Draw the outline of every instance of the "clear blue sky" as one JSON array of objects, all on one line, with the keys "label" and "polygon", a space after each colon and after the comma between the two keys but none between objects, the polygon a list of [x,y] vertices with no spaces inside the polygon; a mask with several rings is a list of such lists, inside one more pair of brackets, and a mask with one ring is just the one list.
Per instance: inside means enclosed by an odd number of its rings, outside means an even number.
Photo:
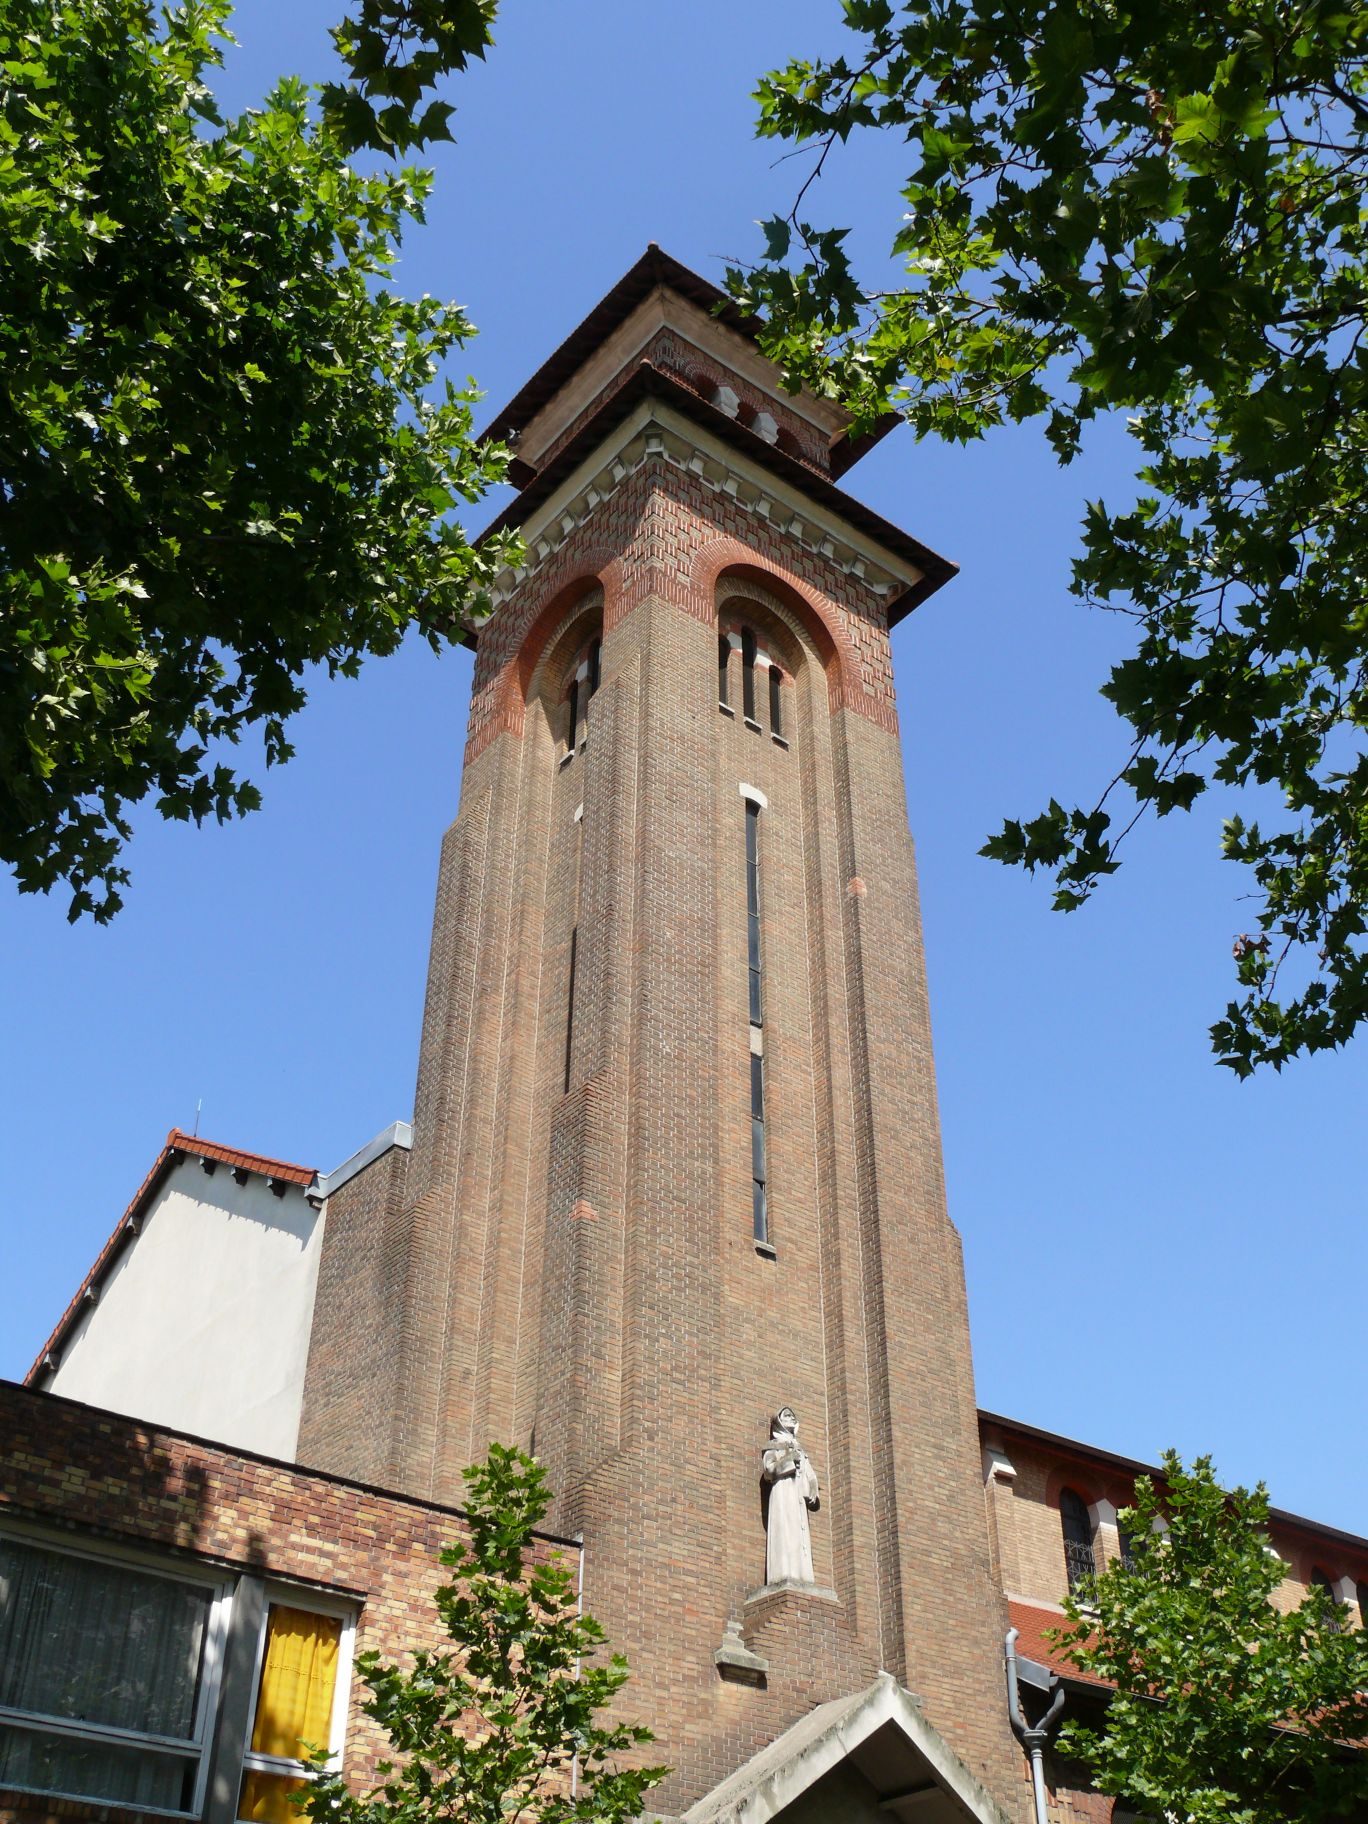
[{"label": "clear blue sky", "polygon": [[[1368,1462],[1361,1448],[1365,1045],[1241,1086],[1211,1062],[1205,1027],[1225,1007],[1231,937],[1252,922],[1239,872],[1218,860],[1219,805],[1142,834],[1122,871],[1093,906],[1067,920],[1049,912],[1047,890],[975,856],[1002,816],[1089,794],[1112,774],[1122,730],[1095,691],[1125,631],[1065,593],[1083,497],[1128,492],[1125,440],[1103,432],[1085,463],[1060,474],[1035,434],[1009,431],[970,451],[916,444],[905,430],[890,438],[850,476],[851,491],[964,566],[960,576],[894,636],[911,819],[920,855],[951,1209],[964,1237],[981,1404],[1136,1457],[1209,1449],[1227,1480],[1266,1478],[1279,1505],[1368,1533]],[[470,656],[411,648],[350,683],[321,684],[297,729],[299,759],[267,781],[265,810],[238,827],[200,831],[139,820],[130,903],[111,930],[66,925],[63,905],[0,891],[5,1000],[0,1056],[9,1141],[0,1153],[0,1375],[20,1376],[175,1123],[221,1140],[327,1168],[410,1108],[439,836],[456,811]],[[490,62],[456,87],[458,146],[443,149],[429,223],[408,246],[402,283],[463,301],[483,331],[467,353],[492,412],[653,239],[707,276],[759,245],[753,220],[786,205],[802,173],[752,137],[754,78],[787,55],[830,47],[841,37],[835,0],[695,0],[686,8],[620,0],[509,0]],[[229,108],[250,103],[277,72],[324,76],[337,0],[248,0],[220,93]],[[859,245],[879,260],[896,226],[899,148],[868,146],[839,163],[812,205],[818,218],[854,222]]]}]

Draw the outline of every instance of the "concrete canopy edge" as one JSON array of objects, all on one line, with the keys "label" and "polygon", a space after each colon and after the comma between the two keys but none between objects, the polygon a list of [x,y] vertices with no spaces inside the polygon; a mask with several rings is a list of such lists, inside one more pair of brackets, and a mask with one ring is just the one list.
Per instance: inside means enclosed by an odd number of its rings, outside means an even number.
[{"label": "concrete canopy edge", "polygon": [[767,1824],[809,1791],[820,1778],[851,1758],[880,1731],[891,1725],[905,1744],[908,1764],[916,1762],[963,1817],[984,1824],[1009,1824],[1003,1812],[926,1719],[916,1699],[886,1671],[866,1690],[816,1707],[683,1814],[680,1824]]}]

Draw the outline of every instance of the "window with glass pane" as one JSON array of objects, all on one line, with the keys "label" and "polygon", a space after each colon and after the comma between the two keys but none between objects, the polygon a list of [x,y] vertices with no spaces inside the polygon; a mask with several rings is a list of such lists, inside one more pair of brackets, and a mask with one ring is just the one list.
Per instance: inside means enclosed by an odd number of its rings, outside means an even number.
[{"label": "window with glass pane", "polygon": [[743,716],[749,723],[756,724],[756,695],[755,678],[757,647],[756,635],[749,627],[742,629],[742,664]]},{"label": "window with glass pane", "polygon": [[237,1817],[253,1824],[292,1824],[298,1815],[289,1799],[304,1777],[302,1757],[310,1747],[332,1747],[334,1709],[343,1626],[342,1618],[274,1603],[269,1606],[252,1734],[246,1755]]},{"label": "window with glass pane", "polygon": [[0,1537],[0,1785],[173,1813],[195,1810],[208,1706],[206,1669],[216,1589],[127,1565]]},{"label": "window with glass pane", "polygon": [[1066,1488],[1061,1493],[1059,1502],[1069,1590],[1075,1594],[1097,1575],[1097,1565],[1093,1542],[1093,1528],[1086,1503],[1074,1490]]},{"label": "window with glass pane", "polygon": [[1330,1625],[1335,1631],[1339,1631],[1342,1625],[1338,1595],[1334,1581],[1326,1570],[1317,1566],[1311,1573],[1310,1581],[1313,1586],[1321,1588],[1331,1603],[1335,1605],[1335,1613]]},{"label": "window with glass pane", "polygon": [[749,1014],[750,1024],[757,1027],[763,1024],[761,940],[759,885],[759,852],[758,843],[759,807],[749,800],[746,805],[746,859]]},{"label": "window with glass pane", "polygon": [[1136,1544],[1136,1537],[1123,1525],[1118,1525],[1118,1536],[1122,1563],[1127,1571],[1134,1571],[1137,1565]]},{"label": "window with glass pane", "polygon": [[757,1242],[767,1243],[769,1239],[768,1226],[767,1181],[763,1057],[751,1054],[751,1104],[753,1215],[754,1237]]}]

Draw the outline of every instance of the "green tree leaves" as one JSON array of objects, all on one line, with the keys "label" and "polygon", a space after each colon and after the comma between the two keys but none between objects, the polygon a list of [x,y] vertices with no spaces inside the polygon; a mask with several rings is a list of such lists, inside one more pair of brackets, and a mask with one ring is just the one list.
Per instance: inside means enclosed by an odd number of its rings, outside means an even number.
[{"label": "green tree leaves", "polygon": [[347,84],[325,84],[322,94],[324,117],[343,152],[352,153],[364,147],[400,155],[437,140],[450,140],[451,104],[425,97],[443,77],[465,70],[472,59],[482,59],[491,42],[497,0],[362,0],[357,12],[346,17],[332,35],[351,77]]},{"label": "green tree leaves", "polygon": [[0,852],[26,891],[69,885],[71,914],[108,918],[119,904],[129,807],[148,796],[170,818],[234,817],[259,804],[259,788],[238,770],[232,748],[254,734],[269,765],[289,759],[288,718],[304,704],[310,667],[353,676],[366,655],[392,652],[412,625],[436,645],[477,614],[500,549],[473,550],[452,514],[503,475],[504,454],[472,439],[472,392],[438,378],[442,364],[473,332],[459,307],[396,296],[389,283],[404,223],[421,219],[430,176],[414,169],[366,178],[347,166],[336,136],[316,124],[305,84],[283,80],[260,108],[222,123],[205,82],[225,32],[227,0],[192,0],[154,25],[143,0],[11,0],[0,23],[0,682]]},{"label": "green tree leaves", "polygon": [[1240,1075],[1345,1041],[1368,1014],[1368,608],[1368,522],[1362,510],[1368,442],[1368,197],[1368,15],[1332,0],[1230,0],[1195,10],[1177,0],[1035,0],[1007,15],[986,0],[906,0],[897,7],[846,3],[859,51],[824,63],[795,62],[763,79],[759,131],[816,147],[819,163],[857,127],[896,133],[912,159],[894,245],[907,267],[903,290],[867,294],[835,234],[801,220],[766,224],[766,260],[729,278],[735,296],[767,317],[767,348],[795,378],[842,396],[864,423],[896,406],[921,434],[968,440],[1005,421],[1040,417],[1061,463],[1072,461],[1094,416],[1125,411],[1136,446],[1141,499],[1125,511],[1088,507],[1073,591],[1134,618],[1138,646],[1103,689],[1130,728],[1131,752],[1096,805],[1006,824],[984,853],[1055,873],[1057,906],[1076,907],[1117,864],[1117,850],[1138,815],[1190,809],[1210,785],[1278,789],[1283,814],[1229,827],[1222,853],[1250,868],[1265,947],[1237,959],[1238,996],[1211,1030],[1217,1057]]},{"label": "green tree leaves", "polygon": [[1368,1763],[1345,1745],[1361,1742],[1368,1728],[1368,1632],[1350,1627],[1322,1589],[1313,1587],[1300,1607],[1285,1613],[1273,1602],[1287,1568],[1268,1546],[1269,1504],[1266,1489],[1224,1491],[1217,1486],[1209,1458],[1198,1458],[1189,1469],[1168,1452],[1161,1482],[1138,1478],[1134,1506],[1119,1515],[1129,1543],[1129,1562],[1114,1562],[1064,1609],[1071,1625],[1055,1635],[1056,1646],[1075,1666],[1116,1686],[1101,1726],[1066,1723],[1059,1746],[1087,1763],[1100,1790],[1121,1796],[1141,1814],[1187,1818],[1194,1824],[1308,1824],[1355,1815],[1368,1796]]},{"label": "green tree leaves", "polygon": [[316,1778],[304,1791],[303,1807],[316,1824],[505,1824],[524,1819],[540,1824],[631,1824],[642,1812],[645,1794],[665,1776],[663,1767],[621,1767],[618,1759],[654,1739],[644,1727],[599,1718],[629,1677],[625,1659],[597,1657],[605,1635],[593,1617],[580,1614],[573,1576],[562,1555],[543,1556],[533,1535],[549,1504],[542,1468],[524,1454],[492,1444],[486,1463],[466,1470],[469,1543],[446,1548],[440,1556],[453,1577],[436,1592],[436,1607],[453,1648],[416,1650],[408,1671],[363,1652],[356,1665],[371,1694],[363,1707],[385,1732],[398,1758],[380,1764],[381,1784],[367,1795],[354,1794],[338,1772],[326,1773],[326,1755],[315,1756]]}]

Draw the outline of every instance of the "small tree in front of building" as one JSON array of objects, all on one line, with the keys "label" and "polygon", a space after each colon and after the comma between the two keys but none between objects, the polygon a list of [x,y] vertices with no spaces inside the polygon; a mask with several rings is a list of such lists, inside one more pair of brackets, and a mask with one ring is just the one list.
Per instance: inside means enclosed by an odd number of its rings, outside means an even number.
[{"label": "small tree in front of building", "polygon": [[379,1762],[380,1783],[359,1795],[316,1754],[315,1777],[300,1794],[300,1809],[318,1824],[628,1824],[642,1813],[644,1796],[669,1771],[661,1767],[623,1766],[620,1760],[654,1739],[647,1728],[602,1717],[629,1676],[623,1656],[597,1657],[607,1637],[592,1616],[580,1612],[575,1580],[562,1554],[540,1555],[534,1531],[550,1506],[544,1471],[533,1458],[495,1444],[484,1463],[465,1470],[469,1540],[443,1549],[440,1561],[452,1574],[434,1596],[450,1647],[416,1649],[408,1668],[385,1662],[376,1651],[359,1653],[356,1667],[370,1694],[363,1707],[391,1742],[395,1758]]},{"label": "small tree in front of building", "polygon": [[1138,1478],[1134,1506],[1120,1514],[1127,1553],[1064,1603],[1070,1626],[1054,1634],[1055,1646],[1074,1666],[1115,1686],[1102,1724],[1067,1723],[1058,1746],[1087,1765],[1099,1790],[1119,1796],[1141,1814],[1202,1824],[1312,1824],[1354,1815],[1368,1799],[1368,1758],[1357,1745],[1368,1741],[1368,1636],[1322,1588],[1312,1587],[1299,1607],[1284,1612],[1273,1603],[1287,1568],[1268,1544],[1269,1499],[1264,1486],[1227,1492],[1218,1486],[1209,1457],[1198,1457],[1190,1469],[1171,1451],[1163,1458],[1163,1478]]}]

